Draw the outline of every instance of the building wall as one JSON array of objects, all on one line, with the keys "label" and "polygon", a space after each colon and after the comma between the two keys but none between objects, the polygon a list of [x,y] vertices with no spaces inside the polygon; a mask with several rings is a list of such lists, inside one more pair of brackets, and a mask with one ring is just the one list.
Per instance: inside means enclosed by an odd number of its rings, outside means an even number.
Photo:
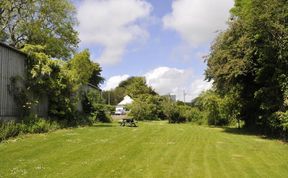
[{"label": "building wall", "polygon": [[[15,77],[19,76],[23,78],[25,78],[26,74],[26,56],[20,52],[15,49],[8,47],[0,42],[0,119],[15,118],[19,117],[19,111],[15,102],[14,101],[13,97],[9,92],[8,88],[12,85],[10,81],[11,77]],[[42,101],[38,103],[40,104],[39,105],[35,107],[35,112],[39,115],[43,116],[47,116],[48,105],[47,98],[43,97]]]}]

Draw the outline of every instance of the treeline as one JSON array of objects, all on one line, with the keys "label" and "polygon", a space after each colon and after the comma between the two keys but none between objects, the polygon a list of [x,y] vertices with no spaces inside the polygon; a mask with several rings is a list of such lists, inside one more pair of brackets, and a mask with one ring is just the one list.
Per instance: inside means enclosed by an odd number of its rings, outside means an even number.
[{"label": "treeline", "polygon": [[143,94],[155,95],[157,94],[151,87],[146,84],[146,80],[145,77],[137,77],[133,76],[135,77],[131,77],[124,81],[120,82],[120,84],[114,89],[103,91],[102,96],[106,104],[117,105],[118,103],[122,101],[125,96],[128,95],[133,98],[136,98]]},{"label": "treeline", "polygon": [[206,73],[206,79],[213,82],[213,89],[203,93],[188,105],[180,102],[176,103],[166,99],[157,95],[146,95],[139,97],[131,107],[131,114],[138,119],[168,119],[172,122],[182,122],[196,120],[212,125],[223,125],[241,123],[247,128],[269,134],[280,136],[287,137],[288,133],[288,4],[286,0],[236,0],[235,5],[231,10],[231,16],[228,22],[228,29],[220,33],[212,45],[210,54],[206,58],[208,66]]},{"label": "treeline", "polygon": [[127,108],[130,112],[129,111],[129,115],[138,120],[167,120],[171,123],[184,123],[189,122],[202,125],[213,125],[215,126],[234,125],[238,124],[240,127],[240,121],[237,116],[239,115],[237,102],[234,99],[232,95],[228,95],[224,97],[221,96],[212,90],[209,90],[204,92],[196,98],[190,103],[185,103],[181,101],[174,101],[169,95],[165,96],[161,96],[157,94],[152,95],[150,94],[141,94],[136,97],[131,105],[127,106]]},{"label": "treeline", "polygon": [[231,11],[231,17],[228,23],[228,29],[220,33],[212,46],[210,55],[207,57],[208,67],[206,74],[207,79],[213,81],[215,92],[221,99],[231,96],[233,109],[235,118],[244,121],[245,127],[255,130],[259,130],[266,134],[281,135],[287,137],[288,131],[288,4],[286,0],[236,0],[234,8]]}]

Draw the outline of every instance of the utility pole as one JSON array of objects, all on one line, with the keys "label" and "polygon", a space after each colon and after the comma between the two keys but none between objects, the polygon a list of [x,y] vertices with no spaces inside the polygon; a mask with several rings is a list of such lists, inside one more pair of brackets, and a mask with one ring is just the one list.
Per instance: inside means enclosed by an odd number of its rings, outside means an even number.
[{"label": "utility pole", "polygon": [[108,91],[108,105],[110,105],[110,91]]},{"label": "utility pole", "polygon": [[186,94],[187,94],[184,89],[183,92],[184,104],[186,102],[185,100],[186,98]]}]

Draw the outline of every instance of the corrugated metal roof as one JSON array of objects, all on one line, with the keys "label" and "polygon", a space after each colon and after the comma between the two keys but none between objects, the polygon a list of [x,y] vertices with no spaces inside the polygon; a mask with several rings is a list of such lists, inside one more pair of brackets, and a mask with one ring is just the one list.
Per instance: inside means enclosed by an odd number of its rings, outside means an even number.
[{"label": "corrugated metal roof", "polygon": [[14,47],[11,46],[2,42],[0,42],[0,46],[2,46],[10,49],[20,54],[27,55],[27,54]]}]

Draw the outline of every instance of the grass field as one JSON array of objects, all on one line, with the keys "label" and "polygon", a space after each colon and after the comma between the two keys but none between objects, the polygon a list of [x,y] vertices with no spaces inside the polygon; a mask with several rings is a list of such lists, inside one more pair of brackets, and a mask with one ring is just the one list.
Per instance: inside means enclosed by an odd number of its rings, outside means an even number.
[{"label": "grass field", "polygon": [[255,136],[231,133],[231,128],[228,133],[225,129],[196,126],[187,124],[179,125],[170,125],[164,122],[149,122],[141,123],[138,128],[121,127],[116,123],[110,124],[96,125],[92,127],[67,130],[61,130],[47,134],[31,135],[0,143],[0,177],[27,177],[32,178],[41,177],[62,178],[66,177],[89,178],[99,177],[103,178],[116,177],[151,177],[160,178],[177,177],[181,178],[188,177],[275,177],[288,177],[288,145],[276,140],[268,140]]}]

